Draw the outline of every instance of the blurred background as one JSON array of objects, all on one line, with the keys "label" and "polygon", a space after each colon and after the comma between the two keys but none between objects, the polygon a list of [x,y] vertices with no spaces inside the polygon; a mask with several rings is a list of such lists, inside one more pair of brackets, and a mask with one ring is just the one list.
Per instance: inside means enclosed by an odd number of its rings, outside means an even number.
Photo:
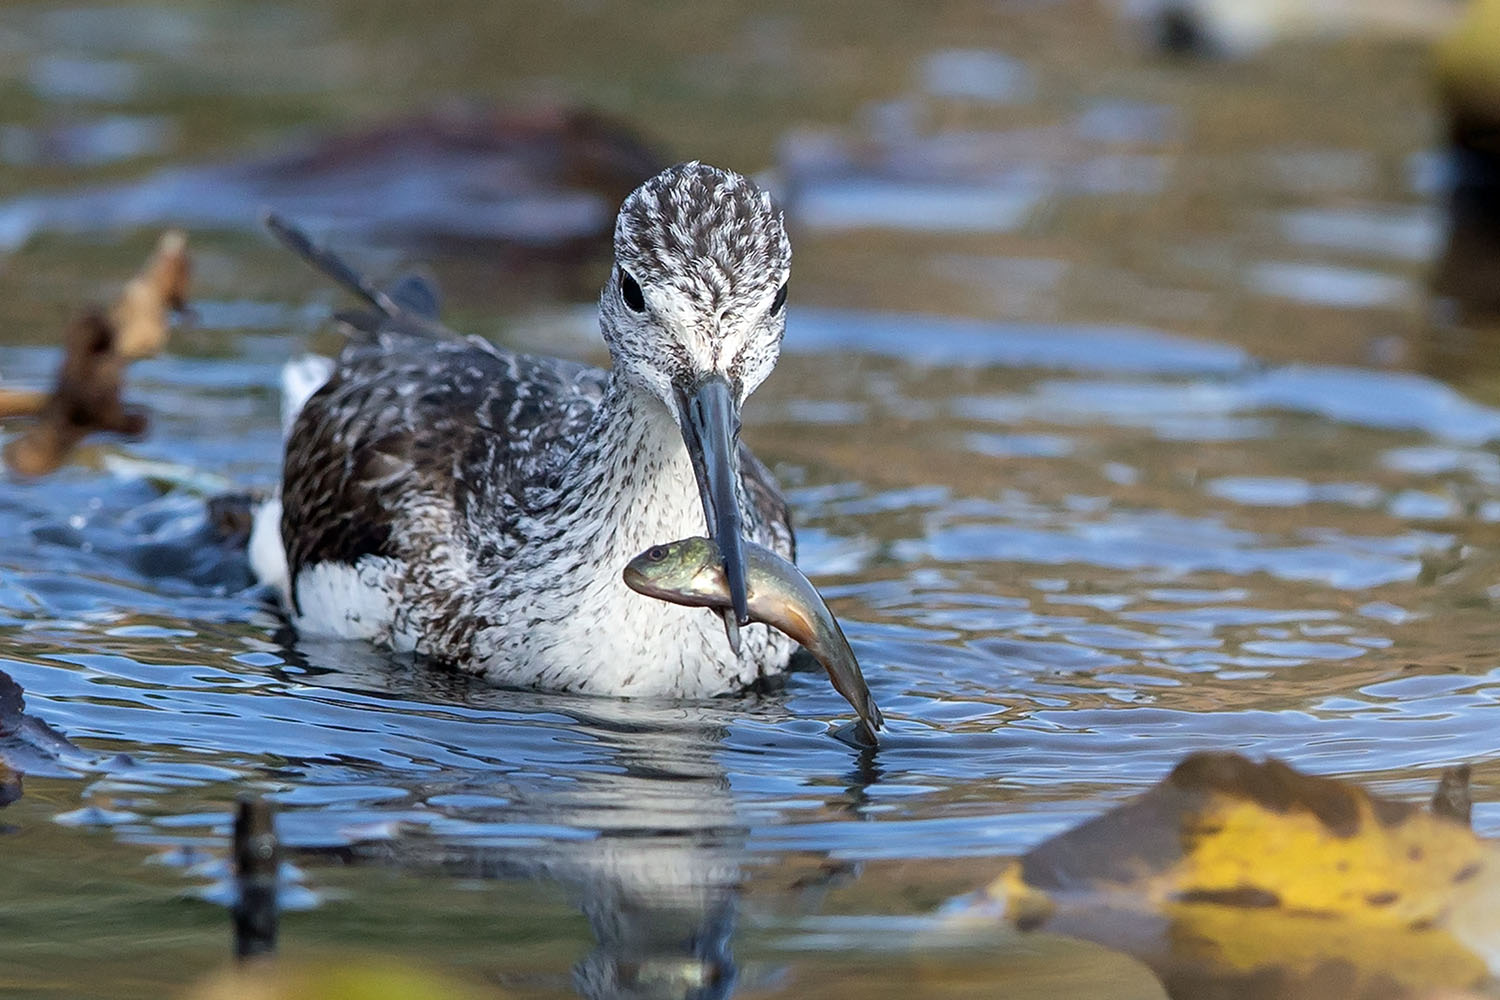
[{"label": "blurred background", "polygon": [[[1454,0],[1382,0],[1370,3],[942,3],[918,16],[898,5],[505,3],[424,7],[401,4],[11,6],[4,21],[7,62],[0,243],[7,247],[5,300],[39,300],[86,264],[73,247],[71,269],[46,255],[61,239],[108,247],[165,222],[193,225],[212,243],[200,266],[204,291],[249,298],[259,263],[240,259],[261,207],[282,207],[321,229],[345,228],[350,252],[376,242],[431,261],[433,244],[475,243],[449,255],[461,308],[509,311],[558,298],[537,276],[505,281],[504,268],[536,263],[536,247],[596,252],[618,198],[658,164],[694,157],[756,174],[783,197],[797,231],[798,298],[803,304],[1049,322],[1139,324],[1241,345],[1270,361],[1301,358],[1410,367],[1438,366],[1427,280],[1444,256],[1445,118],[1432,43],[1454,29],[1465,7]],[[594,259],[564,297],[586,300],[605,264]],[[568,195],[597,193],[596,217]]]},{"label": "blurred background", "polygon": [[[12,869],[0,926],[0,990],[16,996],[171,996],[224,958],[223,845],[233,796],[250,789],[278,801],[291,856],[289,939],[434,961],[510,995],[912,995],[912,975],[881,965],[905,924],[839,924],[841,912],[906,919],[973,885],[1003,859],[1151,784],[1191,749],[1237,749],[1417,800],[1443,765],[1473,762],[1479,831],[1500,831],[1493,717],[1500,552],[1500,206],[1494,173],[1500,105],[1500,5],[1489,0],[1026,0],[604,3],[591,1],[167,3],[8,2],[0,13],[0,373],[12,384],[45,384],[70,315],[113,296],[169,225],[190,232],[193,316],[163,356],[131,367],[131,391],[154,419],[141,441],[99,441],[49,480],[0,479],[0,667],[26,690],[26,711],[72,740],[67,748],[0,726],[0,758],[27,779],[0,817],[0,866]],[[477,689],[366,651],[296,642],[260,604],[238,555],[204,523],[204,494],[277,481],[279,365],[302,349],[334,350],[325,319],[347,300],[263,234],[260,212],[280,209],[380,278],[419,263],[439,279],[450,324],[522,349],[605,360],[593,313],[615,207],[641,178],[685,158],[751,173],[786,206],[795,251],[785,358],[745,411],[745,437],[789,487],[803,564],[842,620],[894,732],[874,760],[827,737],[847,707],[813,674],[772,695],[688,706],[617,705]],[[940,961],[953,987],[1022,995],[1177,996],[1342,996],[1307,971],[1221,982],[1067,944],[1009,942]],[[1385,977],[1379,995],[1417,996],[1432,985]]]}]

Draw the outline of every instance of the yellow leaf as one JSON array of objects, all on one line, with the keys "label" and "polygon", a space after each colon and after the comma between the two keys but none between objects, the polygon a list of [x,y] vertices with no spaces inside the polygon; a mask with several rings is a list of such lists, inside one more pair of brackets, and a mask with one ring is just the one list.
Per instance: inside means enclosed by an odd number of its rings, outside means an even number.
[{"label": "yellow leaf", "polygon": [[1188,758],[1151,791],[1034,848],[987,887],[961,903],[959,914],[982,914],[1002,907],[1006,918],[1021,928],[1041,927],[1125,948],[1142,957],[1166,978],[1182,974],[1227,976],[1266,970],[1293,980],[1316,981],[1319,970],[1335,963],[1370,981],[1428,987],[1468,986],[1483,981],[1500,935],[1493,898],[1500,886],[1500,855],[1463,823],[1406,803],[1383,800],[1348,782],[1306,776],[1275,760],[1257,764],[1233,754],[1199,754]]}]

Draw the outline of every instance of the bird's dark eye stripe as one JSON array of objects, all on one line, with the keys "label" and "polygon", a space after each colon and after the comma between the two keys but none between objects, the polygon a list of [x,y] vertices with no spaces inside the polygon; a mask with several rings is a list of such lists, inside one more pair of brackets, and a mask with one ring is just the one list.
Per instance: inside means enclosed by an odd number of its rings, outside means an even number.
[{"label": "bird's dark eye stripe", "polygon": [[620,269],[620,287],[621,297],[626,306],[634,312],[639,313],[645,311],[645,302],[643,292],[638,282],[626,271]]},{"label": "bird's dark eye stripe", "polygon": [[777,292],[774,299],[769,313],[774,316],[780,312],[786,301],[788,288],[788,284],[784,282]]}]

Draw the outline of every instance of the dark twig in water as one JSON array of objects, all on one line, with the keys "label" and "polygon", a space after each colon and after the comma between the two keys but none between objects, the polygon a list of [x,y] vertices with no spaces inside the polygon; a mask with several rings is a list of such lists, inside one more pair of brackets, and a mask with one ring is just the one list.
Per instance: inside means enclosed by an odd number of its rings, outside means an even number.
[{"label": "dark twig in water", "polygon": [[4,454],[9,467],[22,475],[37,476],[54,471],[83,438],[94,431],[111,431],[134,437],[144,431],[148,420],[142,408],[125,404],[120,398],[126,359],[114,351],[114,332],[108,320],[100,313],[90,313],[75,321],[66,334],[63,359],[53,393],[45,399],[38,415],[38,423],[6,446]]},{"label": "dark twig in water", "polygon": [[278,925],[278,875],[280,855],[278,840],[275,833],[273,812],[269,803],[259,798],[244,798],[239,801],[234,829],[233,848],[237,894],[233,910],[236,954],[241,959],[273,953],[275,949]]},{"label": "dark twig in water", "polygon": [[1431,807],[1434,814],[1460,822],[1467,826],[1471,824],[1472,800],[1470,785],[1471,771],[1470,765],[1465,764],[1444,769],[1431,802]]}]

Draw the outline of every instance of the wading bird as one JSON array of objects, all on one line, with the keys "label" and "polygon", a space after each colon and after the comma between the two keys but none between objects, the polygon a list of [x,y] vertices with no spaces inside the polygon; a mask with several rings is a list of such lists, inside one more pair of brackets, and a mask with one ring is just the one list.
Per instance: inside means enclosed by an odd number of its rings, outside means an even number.
[{"label": "wading bird", "polygon": [[[358,292],[373,309],[344,317],[348,341],[337,360],[300,368],[312,391],[290,420],[279,501],[261,510],[252,541],[252,559],[263,579],[276,585],[294,625],[306,633],[360,638],[445,661],[502,684],[615,695],[710,696],[783,671],[795,644],[780,633],[747,621],[743,540],[748,538],[790,559],[795,547],[787,507],[771,474],[738,441],[740,408],[779,358],[791,251],[781,214],[768,195],[740,174],[689,162],[663,171],[628,195],[614,230],[614,265],[599,298],[600,327],[613,361],[608,371],[554,358],[516,354],[451,332],[436,321],[436,294],[417,278],[381,292],[285,222],[268,220],[281,239]],[[733,603],[723,617],[638,595],[624,585],[620,572],[633,556],[655,544],[705,532],[720,548]]]}]

